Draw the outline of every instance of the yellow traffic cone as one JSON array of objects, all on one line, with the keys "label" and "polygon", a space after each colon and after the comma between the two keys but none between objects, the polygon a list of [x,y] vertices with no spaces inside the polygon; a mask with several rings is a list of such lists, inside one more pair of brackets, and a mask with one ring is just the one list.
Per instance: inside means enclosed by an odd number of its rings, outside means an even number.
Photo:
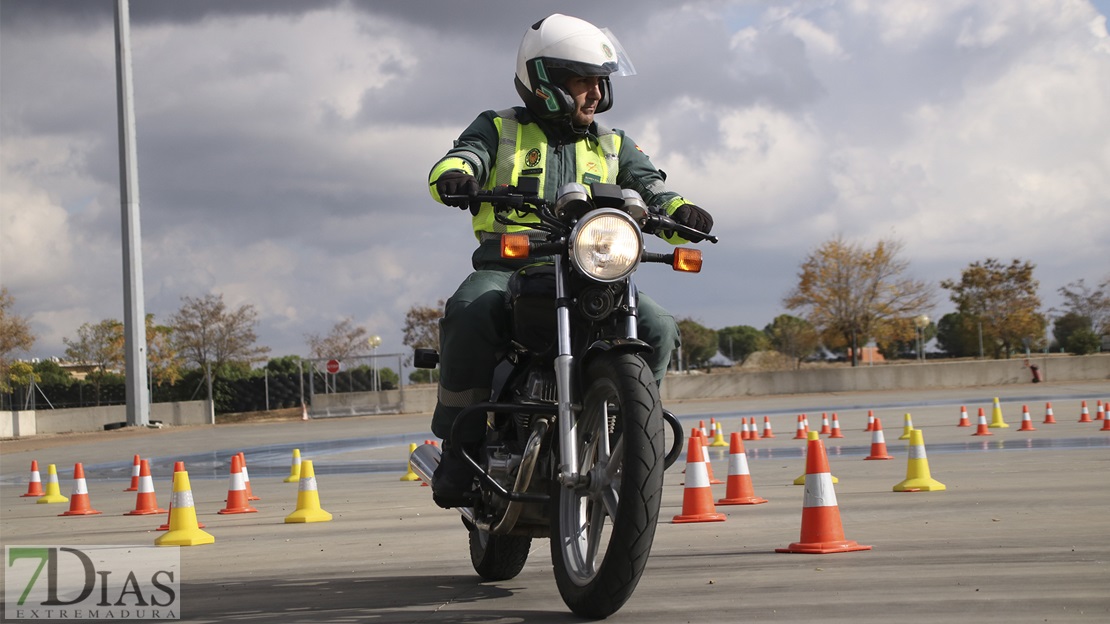
[{"label": "yellow traffic cone", "polygon": [[61,503],[69,502],[69,499],[61,494],[57,475],[56,466],[53,464],[49,464],[45,494],[36,500],[36,504]]},{"label": "yellow traffic cone", "polygon": [[289,483],[298,483],[300,479],[301,461],[300,449],[293,449],[292,454],[292,462],[289,476],[282,482]]},{"label": "yellow traffic cone", "polygon": [[[804,473],[793,481],[793,485],[805,486],[807,473],[803,472]],[[807,433],[807,442],[819,439],[819,431],[811,431]],[[838,477],[830,475],[833,484],[839,483]]]},{"label": "yellow traffic cone", "polygon": [[188,475],[187,471],[178,471],[173,474],[173,491],[169,516],[169,530],[154,541],[156,546],[189,546],[210,544],[215,542],[214,536],[200,529],[197,518]]},{"label": "yellow traffic cone", "polygon": [[893,487],[893,492],[940,491],[946,490],[946,486],[932,478],[929,467],[921,430],[913,430],[909,447],[906,479]]},{"label": "yellow traffic cone", "polygon": [[994,398],[992,414],[992,421],[989,426],[989,428],[1009,428],[1008,424],[1004,422],[1003,416],[998,397]]},{"label": "yellow traffic cone", "polygon": [[729,447],[729,442],[725,440],[720,422],[716,422],[714,425],[714,437],[710,444],[713,447]]},{"label": "yellow traffic cone", "polygon": [[306,459],[301,462],[301,474],[297,499],[296,510],[285,518],[285,523],[298,523],[323,522],[332,520],[333,515],[321,508],[312,461]]},{"label": "yellow traffic cone", "polygon": [[[420,481],[420,477],[414,472],[410,461],[407,462],[407,472],[400,477],[400,481]],[[409,458],[416,449],[418,445],[414,443],[410,443],[409,448]]]},{"label": "yellow traffic cone", "polygon": [[902,440],[906,440],[911,438],[911,433],[914,429],[912,421],[911,414],[907,412],[904,417],[904,429],[902,435],[897,439]]}]

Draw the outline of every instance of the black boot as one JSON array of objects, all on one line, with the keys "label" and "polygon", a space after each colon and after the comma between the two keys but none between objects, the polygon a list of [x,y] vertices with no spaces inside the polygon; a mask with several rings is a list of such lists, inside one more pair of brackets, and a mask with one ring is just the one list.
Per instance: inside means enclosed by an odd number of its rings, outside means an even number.
[{"label": "black boot", "polygon": [[434,502],[442,508],[466,507],[472,505],[474,476],[470,468],[461,457],[457,456],[449,443],[445,441],[440,461],[433,475],[432,493]]}]

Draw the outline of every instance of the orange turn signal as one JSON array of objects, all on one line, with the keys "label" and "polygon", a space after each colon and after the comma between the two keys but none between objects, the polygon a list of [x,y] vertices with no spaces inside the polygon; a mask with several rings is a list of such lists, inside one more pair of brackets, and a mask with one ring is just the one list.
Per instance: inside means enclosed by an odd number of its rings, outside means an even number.
[{"label": "orange turn signal", "polygon": [[527,234],[503,234],[501,240],[501,258],[525,258],[529,257],[530,245],[530,240]]},{"label": "orange turn signal", "polygon": [[700,250],[679,247],[674,250],[674,258],[672,266],[675,271],[691,272],[695,273],[700,272],[702,265],[702,254]]}]

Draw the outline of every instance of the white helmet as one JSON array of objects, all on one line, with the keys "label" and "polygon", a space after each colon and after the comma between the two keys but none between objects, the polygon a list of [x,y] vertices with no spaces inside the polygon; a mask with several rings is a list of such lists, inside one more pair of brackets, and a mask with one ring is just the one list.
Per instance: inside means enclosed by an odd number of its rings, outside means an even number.
[{"label": "white helmet", "polygon": [[516,65],[515,85],[520,96],[530,111],[544,119],[556,119],[570,116],[575,110],[574,100],[565,89],[565,81],[571,75],[600,77],[601,100],[596,107],[595,113],[604,112],[613,106],[610,74],[629,75],[634,72],[623,50],[612,34],[580,19],[556,13],[532,25],[525,34],[519,48]]}]

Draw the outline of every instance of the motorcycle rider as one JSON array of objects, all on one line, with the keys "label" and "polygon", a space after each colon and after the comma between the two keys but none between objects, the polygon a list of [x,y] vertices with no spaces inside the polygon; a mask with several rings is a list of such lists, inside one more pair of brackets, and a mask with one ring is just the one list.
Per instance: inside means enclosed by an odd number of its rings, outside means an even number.
[{"label": "motorcycle rider", "polygon": [[[593,116],[611,109],[613,98],[610,75],[633,73],[614,37],[579,18],[555,13],[529,27],[519,46],[514,84],[525,106],[481,113],[457,139],[452,149],[432,167],[429,178],[432,197],[439,202],[471,211],[474,234],[480,243],[472,258],[473,271],[446,304],[440,324],[440,382],[431,431],[445,440],[441,462],[433,478],[433,499],[442,507],[466,506],[474,478],[449,449],[454,445],[472,450],[483,439],[484,428],[459,433],[459,439],[449,439],[454,418],[468,405],[490,399],[492,374],[499,357],[508,347],[510,322],[506,301],[507,285],[512,272],[537,260],[512,261],[500,258],[500,236],[504,232],[526,233],[541,239],[543,232],[528,227],[497,224],[491,204],[443,199],[447,196],[473,197],[479,190],[515,184],[520,176],[539,177],[541,196],[550,200],[565,183],[608,182],[637,191],[649,207],[666,212],[679,223],[708,234],[714,222],[708,212],[665,188],[665,176],[624,132],[596,124]],[[655,350],[644,358],[661,383],[673,350],[680,346],[677,324],[669,313],[641,292],[638,303],[638,336]],[[687,241],[673,234],[663,237],[674,245]],[[521,222],[538,221],[534,214],[514,219]]]}]

